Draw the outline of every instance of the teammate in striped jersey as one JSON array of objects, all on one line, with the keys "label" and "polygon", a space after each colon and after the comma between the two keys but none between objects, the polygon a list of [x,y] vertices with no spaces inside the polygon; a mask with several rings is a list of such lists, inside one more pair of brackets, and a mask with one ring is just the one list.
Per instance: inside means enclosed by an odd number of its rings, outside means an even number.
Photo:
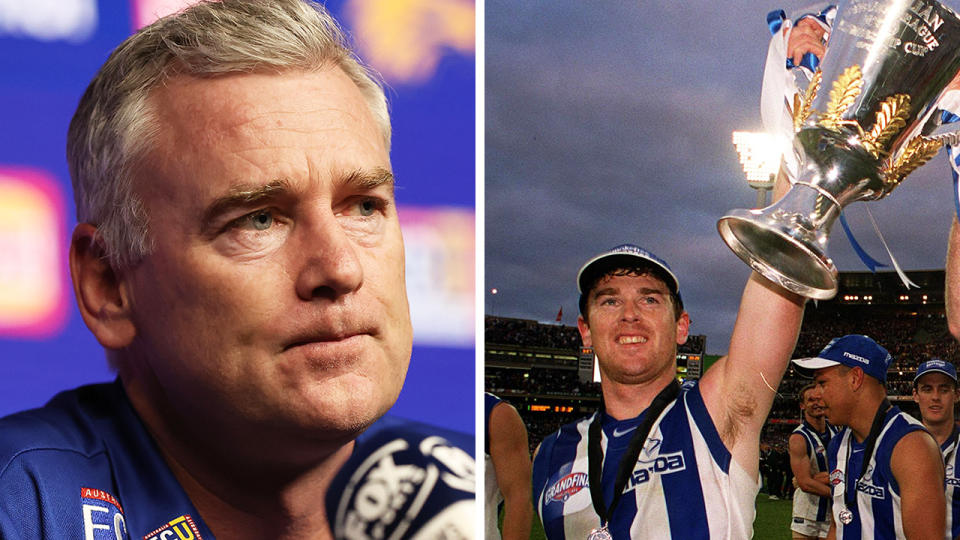
[{"label": "teammate in striped jersey", "polygon": [[957,468],[957,455],[956,450],[960,433],[955,422],[954,406],[958,399],[957,374],[953,364],[935,358],[920,364],[914,379],[913,400],[918,404],[923,424],[935,438],[940,446],[945,465],[946,481],[946,536],[948,540],[960,537],[960,472]]},{"label": "teammate in striped jersey", "polygon": [[837,429],[826,421],[824,408],[820,391],[814,383],[803,386],[799,393],[803,422],[794,430],[789,439],[790,464],[797,484],[793,499],[793,507],[791,528],[793,540],[810,540],[826,537],[830,524],[830,499],[831,493],[827,463],[827,447],[831,438],[837,433]]},{"label": "teammate in striped jersey", "polygon": [[759,434],[796,341],[802,314],[802,300],[754,274],[746,284],[728,355],[714,363],[697,385],[681,390],[676,380],[676,348],[686,340],[690,322],[681,302],[677,278],[665,262],[638,246],[624,245],[590,259],[579,272],[580,314],[578,324],[585,346],[593,347],[601,370],[602,409],[544,439],[534,459],[533,486],[535,505],[550,540],[624,538],[690,539],[751,537],[758,483]]},{"label": "teammate in striped jersey", "polygon": [[[485,461],[484,465],[485,483],[485,539],[490,540],[527,540],[530,535],[533,511],[531,501],[531,464],[527,430],[519,414],[512,405],[487,392],[485,396]],[[502,506],[504,510],[502,533],[498,525],[499,511]]]},{"label": "teammate in striped jersey", "polygon": [[919,422],[889,403],[885,388],[886,374],[892,358],[884,348],[864,335],[849,335],[832,340],[815,358],[794,360],[802,373],[813,374],[831,423],[847,426],[832,439],[828,449],[828,461],[833,500],[833,520],[828,537],[840,540],[878,540],[911,538],[944,539],[945,528],[944,469],[941,455],[934,439]]}]

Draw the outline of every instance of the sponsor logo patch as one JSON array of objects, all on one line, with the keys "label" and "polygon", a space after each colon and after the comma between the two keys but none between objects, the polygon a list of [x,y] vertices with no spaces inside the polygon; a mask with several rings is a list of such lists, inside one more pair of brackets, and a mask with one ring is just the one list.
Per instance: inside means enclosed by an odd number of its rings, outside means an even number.
[{"label": "sponsor logo patch", "polygon": [[90,540],[125,538],[127,533],[124,515],[120,504],[117,498],[108,492],[94,488],[82,487],[80,491],[84,538]]},{"label": "sponsor logo patch", "polygon": [[561,478],[547,489],[546,495],[550,502],[566,502],[570,497],[589,485],[588,474],[581,472],[575,472],[567,475]]},{"label": "sponsor logo patch", "polygon": [[843,482],[843,478],[844,474],[842,470],[838,469],[834,469],[830,474],[830,483],[834,486],[838,485]]},{"label": "sponsor logo patch", "polygon": [[679,451],[668,454],[661,454],[650,460],[638,460],[637,464],[624,489],[624,493],[630,492],[658,475],[670,474],[685,470],[685,463],[683,453]]},{"label": "sponsor logo patch", "polygon": [[864,493],[873,498],[884,499],[885,497],[885,489],[871,484],[865,481],[858,481],[856,485],[857,491]]},{"label": "sponsor logo patch", "polygon": [[845,351],[846,352],[842,352],[843,356],[864,364],[869,364],[869,361],[865,358],[861,356]]},{"label": "sponsor logo patch", "polygon": [[179,516],[171,520],[167,523],[143,537],[143,540],[203,540],[192,517],[188,514]]}]

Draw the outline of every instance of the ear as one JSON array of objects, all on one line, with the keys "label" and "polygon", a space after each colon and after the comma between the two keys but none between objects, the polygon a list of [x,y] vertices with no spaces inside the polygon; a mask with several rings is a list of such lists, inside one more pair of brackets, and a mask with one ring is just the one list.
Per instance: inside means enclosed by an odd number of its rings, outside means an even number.
[{"label": "ear", "polygon": [[72,282],[80,313],[84,321],[101,345],[109,349],[119,349],[125,347],[131,343],[136,334],[130,311],[130,301],[121,275],[111,266],[96,227],[88,223],[82,223],[77,225],[73,233],[69,257]]},{"label": "ear", "polygon": [[914,387],[912,391],[912,398],[915,403],[919,403],[918,395],[916,387]]},{"label": "ear", "polygon": [[592,341],[589,326],[581,314],[578,318],[577,323],[582,339],[583,346],[588,347],[592,347]]},{"label": "ear", "polygon": [[848,373],[850,384],[851,389],[855,391],[859,390],[862,386],[864,382],[864,378],[866,377],[865,372],[861,368],[857,367],[852,367]]},{"label": "ear", "polygon": [[684,310],[677,321],[677,328],[676,326],[677,334],[676,341],[677,345],[681,345],[686,342],[689,334],[690,320],[688,313]]}]

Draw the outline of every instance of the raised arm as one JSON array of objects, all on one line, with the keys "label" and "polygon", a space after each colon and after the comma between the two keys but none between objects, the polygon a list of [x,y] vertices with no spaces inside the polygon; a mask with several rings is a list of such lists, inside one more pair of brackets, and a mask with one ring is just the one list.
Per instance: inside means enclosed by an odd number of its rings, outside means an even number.
[{"label": "raised arm", "polygon": [[[759,455],[758,443],[761,430],[772,405],[778,386],[795,347],[803,315],[804,299],[774,284],[756,273],[752,273],[743,292],[727,356],[720,359],[705,374],[700,385],[706,406],[726,447],[730,450],[733,458],[751,475],[757,474]],[[782,170],[774,189],[774,200],[778,200],[790,187]]]},{"label": "raised arm", "polygon": [[490,418],[490,452],[499,488],[504,497],[504,517],[502,527],[502,539],[507,540],[527,540],[530,536],[533,510],[531,495],[531,463],[529,452],[527,431],[517,411],[508,403],[500,403],[492,410]]},{"label": "raised arm", "polygon": [[949,236],[946,264],[946,308],[949,330],[955,339],[960,339],[960,226],[954,216]]},{"label": "raised arm", "polygon": [[944,470],[940,451],[932,436],[923,431],[914,431],[904,436],[895,446],[891,456],[891,469],[900,489],[903,531],[909,540],[939,539],[944,537],[946,508],[944,489]]},{"label": "raised arm", "polygon": [[818,478],[811,475],[811,464],[807,448],[807,442],[801,434],[795,433],[789,437],[789,447],[790,465],[799,488],[805,492],[821,496],[831,496],[831,491],[830,486],[824,478],[825,474],[818,474]]}]

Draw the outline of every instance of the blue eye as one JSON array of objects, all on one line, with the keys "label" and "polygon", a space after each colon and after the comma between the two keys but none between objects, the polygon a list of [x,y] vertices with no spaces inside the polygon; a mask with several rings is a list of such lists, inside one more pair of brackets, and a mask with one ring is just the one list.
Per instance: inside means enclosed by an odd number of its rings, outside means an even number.
[{"label": "blue eye", "polygon": [[272,224],[274,219],[272,213],[265,210],[257,213],[251,216],[251,222],[254,228],[258,230],[267,230]]},{"label": "blue eye", "polygon": [[372,199],[364,199],[358,204],[359,212],[361,216],[369,216],[374,214],[378,210],[380,206],[376,200]]},{"label": "blue eye", "polygon": [[274,224],[274,217],[272,211],[263,209],[241,217],[234,222],[234,226],[245,228],[251,228],[260,231],[268,230]]}]

